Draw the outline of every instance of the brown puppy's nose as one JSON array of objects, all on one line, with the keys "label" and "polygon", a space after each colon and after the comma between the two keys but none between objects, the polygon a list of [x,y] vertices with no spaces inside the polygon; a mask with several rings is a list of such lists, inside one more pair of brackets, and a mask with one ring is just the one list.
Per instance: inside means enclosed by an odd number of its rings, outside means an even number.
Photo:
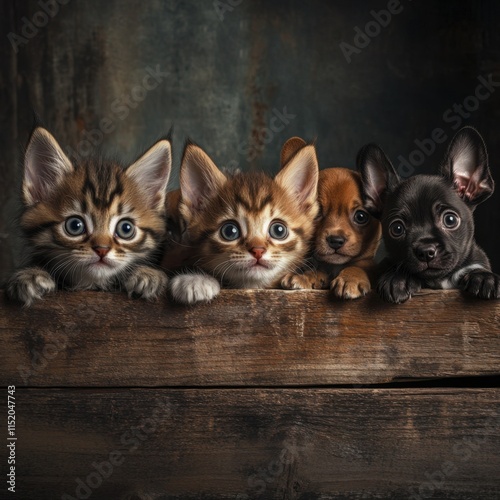
[{"label": "brown puppy's nose", "polygon": [[432,244],[426,244],[424,245],[420,245],[416,246],[414,250],[415,254],[420,261],[425,262],[429,262],[434,259],[437,253],[437,249],[436,245]]},{"label": "brown puppy's nose", "polygon": [[329,246],[333,249],[337,250],[341,248],[344,244],[346,240],[344,237],[338,236],[328,236],[326,239]]},{"label": "brown puppy's nose", "polygon": [[98,256],[102,259],[107,255],[110,250],[110,247],[104,246],[94,246],[93,249]]},{"label": "brown puppy's nose", "polygon": [[266,251],[267,250],[263,247],[254,247],[249,250],[249,252],[258,260],[259,260],[263,257],[262,256]]}]

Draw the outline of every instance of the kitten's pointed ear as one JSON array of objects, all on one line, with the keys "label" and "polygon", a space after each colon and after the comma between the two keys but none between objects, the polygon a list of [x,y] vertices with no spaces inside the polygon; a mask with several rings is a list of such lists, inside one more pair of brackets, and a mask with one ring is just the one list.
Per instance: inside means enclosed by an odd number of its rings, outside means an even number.
[{"label": "kitten's pointed ear", "polygon": [[357,168],[361,175],[363,188],[363,195],[366,208],[376,217],[380,217],[382,212],[387,192],[392,190],[399,184],[400,180],[392,164],[382,149],[377,144],[367,144],[359,151],[356,162]]},{"label": "kitten's pointed ear", "polygon": [[170,140],[164,139],[157,142],[135,161],[132,165],[127,168],[126,173],[146,195],[146,199],[153,207],[162,209],[165,204],[166,190],[172,167],[172,150]]},{"label": "kitten's pointed ear", "polygon": [[200,147],[189,142],[186,146],[181,164],[180,177],[180,184],[183,202],[191,209],[196,210],[201,210],[209,199],[213,197],[217,192],[225,183],[227,179],[210,158]]},{"label": "kitten's pointed ear", "polygon": [[308,144],[304,140],[299,137],[292,137],[286,141],[282,147],[281,151],[280,160],[280,168],[283,168],[290,159],[302,148]]},{"label": "kitten's pointed ear", "polygon": [[276,176],[275,181],[283,187],[287,191],[292,193],[298,200],[306,209],[316,205],[319,170],[316,152],[314,145],[306,145],[299,150],[288,162]]},{"label": "kitten's pointed ear", "polygon": [[488,159],[486,147],[482,137],[473,127],[465,127],[458,131],[452,140],[442,165],[441,170],[442,175],[451,181],[458,195],[469,205],[474,206],[486,200],[494,192],[494,183],[488,165]]},{"label": "kitten's pointed ear", "polygon": [[42,127],[36,127],[33,131],[27,146],[24,158],[23,198],[26,205],[31,206],[39,202],[46,200],[54,191],[61,181],[64,175],[73,171],[73,165],[61,148],[56,140],[47,130]]}]

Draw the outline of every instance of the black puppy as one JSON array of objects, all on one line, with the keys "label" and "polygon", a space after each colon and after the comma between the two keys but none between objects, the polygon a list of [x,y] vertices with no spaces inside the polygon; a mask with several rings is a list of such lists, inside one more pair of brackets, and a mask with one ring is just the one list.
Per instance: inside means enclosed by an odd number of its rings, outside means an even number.
[{"label": "black puppy", "polygon": [[493,193],[494,185],[488,166],[486,147],[480,134],[474,128],[464,127],[457,133],[451,142],[440,171],[440,175],[418,175],[401,181],[391,163],[379,146],[370,144],[363,147],[358,155],[357,164],[362,176],[367,208],[377,217],[381,217],[385,244],[388,252],[387,269],[378,282],[377,290],[385,300],[396,303],[403,303],[423,287],[438,289],[458,288],[480,298],[491,299],[500,297],[500,277],[492,272],[487,256],[474,240],[473,209]]}]

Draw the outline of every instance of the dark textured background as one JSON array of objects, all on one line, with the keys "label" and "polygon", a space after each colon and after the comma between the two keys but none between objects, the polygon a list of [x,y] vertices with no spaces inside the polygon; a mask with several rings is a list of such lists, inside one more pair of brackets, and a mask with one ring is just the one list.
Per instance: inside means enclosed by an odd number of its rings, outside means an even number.
[{"label": "dark textured background", "polygon": [[[500,83],[500,3],[493,0],[473,1],[401,1],[402,11],[348,64],[338,45],[343,41],[353,43],[355,26],[362,28],[372,19],[370,11],[385,9],[389,1],[285,1],[243,0],[220,19],[213,1],[70,0],[36,35],[14,51],[7,34],[21,34],[24,23],[42,9],[38,2],[29,0],[0,2],[1,65],[0,92],[0,282],[19,261],[21,247],[15,228],[21,170],[21,153],[32,124],[32,109],[36,110],[64,147],[75,150],[104,117],[115,129],[97,141],[104,150],[129,160],[174,125],[175,170],[172,186],[176,185],[181,148],[188,135],[205,148],[217,163],[277,171],[280,146],[292,134],[317,140],[320,166],[353,166],[357,151],[365,142],[378,141],[398,166],[397,156],[407,157],[415,147],[414,140],[428,138],[434,128],[441,127],[449,137],[455,132],[442,116],[449,108],[473,94],[480,75],[491,75]],[[483,135],[489,148],[492,173],[500,183],[500,87],[459,125],[475,125]],[[500,191],[477,210],[477,239],[491,257],[495,270],[500,272]],[[160,84],[126,109],[118,108],[151,68],[158,66],[165,73]],[[273,116],[284,108],[295,117],[278,133],[266,133]],[[442,143],[416,173],[434,170],[446,148]],[[238,0],[221,0],[218,4],[238,4]]]}]

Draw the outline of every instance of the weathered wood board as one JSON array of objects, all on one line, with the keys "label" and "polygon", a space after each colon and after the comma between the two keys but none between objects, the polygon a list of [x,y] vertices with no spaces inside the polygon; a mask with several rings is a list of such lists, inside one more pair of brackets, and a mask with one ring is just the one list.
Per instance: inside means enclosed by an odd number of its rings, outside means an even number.
[{"label": "weathered wood board", "polygon": [[399,500],[424,498],[498,500],[500,492],[500,389],[192,389],[39,389],[17,390],[17,414],[18,498],[33,500],[80,498],[89,490],[91,499],[242,499],[246,498],[315,499],[357,499],[370,498]]},{"label": "weathered wood board", "polygon": [[27,310],[0,297],[0,336],[3,345],[0,351],[0,381],[1,385],[114,387],[168,386],[187,387],[206,386],[294,386],[355,384],[376,384],[409,379],[496,375],[500,374],[500,302],[467,299],[455,291],[439,292],[426,291],[405,304],[397,306],[382,303],[375,295],[353,302],[333,301],[328,292],[316,291],[295,292],[238,290],[224,291],[212,304],[188,307],[173,304],[167,299],[155,304],[129,299],[123,294],[91,292],[54,294]]},{"label": "weathered wood board", "polygon": [[[126,500],[279,498],[289,500],[330,499],[497,499],[500,495],[500,387],[472,388],[417,387],[421,378],[498,375],[500,370],[500,303],[466,299],[456,292],[424,292],[403,306],[389,306],[373,295],[355,302],[334,302],[328,292],[225,291],[210,305],[183,307],[164,300],[154,305],[132,300],[121,294],[60,292],[27,310],[0,297],[0,379],[2,386],[16,384],[17,495],[24,500],[93,498]],[[363,384],[377,384],[409,378],[416,383],[406,388],[361,388]],[[349,388],[331,387],[348,384]]]}]

